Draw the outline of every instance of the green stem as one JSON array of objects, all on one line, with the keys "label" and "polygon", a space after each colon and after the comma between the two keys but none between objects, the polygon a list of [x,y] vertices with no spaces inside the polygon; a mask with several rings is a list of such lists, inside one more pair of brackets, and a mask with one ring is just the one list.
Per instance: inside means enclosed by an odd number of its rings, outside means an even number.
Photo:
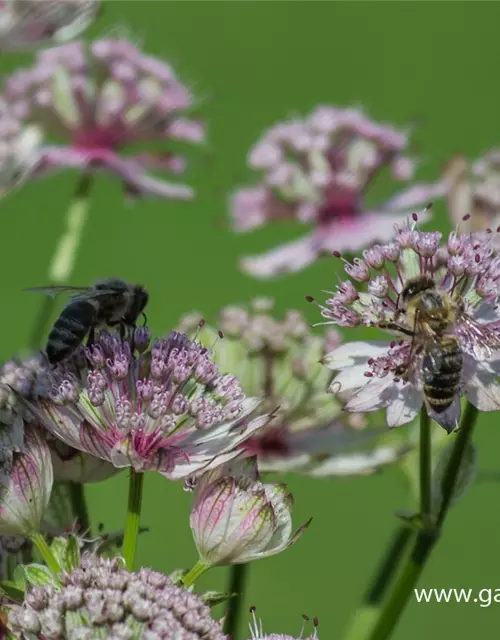
[{"label": "green stem", "polygon": [[230,580],[228,592],[231,596],[228,602],[224,627],[224,632],[233,640],[237,640],[238,631],[241,614],[244,603],[244,592],[246,583],[248,576],[249,564],[238,564],[230,566]]},{"label": "green stem", "polygon": [[85,533],[86,537],[91,537],[91,528],[89,515],[85,497],[84,485],[76,482],[68,482],[68,488],[72,513],[81,532]]},{"label": "green stem", "polygon": [[[48,272],[49,286],[67,284],[71,276],[83,231],[88,215],[91,188],[93,183],[92,176],[84,172],[80,177],[66,213],[66,228],[57,245],[50,264]],[[47,296],[42,304],[35,320],[29,344],[31,349],[39,349],[43,338],[46,333],[48,324],[54,309],[55,303],[54,297]]]},{"label": "green stem", "polygon": [[400,525],[393,534],[387,549],[365,594],[361,605],[354,613],[346,633],[342,636],[347,640],[354,640],[366,637],[376,622],[379,610],[389,587],[394,579],[400,565],[413,538],[414,533],[411,528],[405,525]]},{"label": "green stem", "polygon": [[430,522],[431,514],[431,421],[429,416],[425,407],[422,407],[420,415],[419,461],[420,501],[420,515],[424,525]]},{"label": "green stem", "polygon": [[42,534],[36,533],[31,535],[31,539],[37,548],[41,555],[47,566],[54,574],[58,574],[61,570],[59,564]]},{"label": "green stem", "polygon": [[204,573],[208,570],[209,566],[198,560],[197,562],[188,572],[182,579],[183,585],[187,588],[194,584],[197,579]]},{"label": "green stem", "polygon": [[442,505],[437,519],[436,526],[432,529],[424,529],[418,533],[414,547],[390,596],[380,614],[371,634],[366,637],[370,640],[385,640],[392,635],[402,614],[414,592],[415,587],[422,572],[440,536],[443,525],[450,506],[463,457],[472,435],[478,412],[469,402],[467,404],[451,456],[446,468],[442,485],[443,493]]},{"label": "green stem", "polygon": [[123,547],[123,555],[125,559],[127,570],[132,571],[134,563],[137,545],[139,530],[141,509],[143,485],[144,474],[131,469],[129,481],[129,488],[127,517],[125,527]]}]

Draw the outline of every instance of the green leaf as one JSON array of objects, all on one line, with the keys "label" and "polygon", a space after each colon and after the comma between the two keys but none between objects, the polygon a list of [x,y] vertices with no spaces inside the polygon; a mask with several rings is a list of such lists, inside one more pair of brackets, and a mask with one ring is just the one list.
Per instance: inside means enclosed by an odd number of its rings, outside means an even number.
[{"label": "green leaf", "polygon": [[24,591],[26,588],[26,582],[25,573],[22,565],[17,565],[14,570],[13,575],[13,581],[15,585]]},{"label": "green leaf", "polygon": [[208,591],[201,595],[201,597],[205,604],[211,607],[229,600],[237,595],[236,593],[229,593],[214,591]]},{"label": "green leaf", "polygon": [[23,565],[23,568],[26,581],[35,586],[44,586],[50,584],[54,586],[59,585],[55,577],[49,569],[44,565],[36,564],[34,563],[29,565]]},{"label": "green leaf", "polygon": [[68,539],[64,537],[57,537],[53,539],[50,548],[56,559],[59,565],[62,566],[66,554],[66,550],[68,543]]},{"label": "green leaf", "polygon": [[70,535],[68,541],[65,551],[64,557],[61,565],[63,569],[69,572],[76,568],[80,566],[80,549],[78,540],[76,536]]},{"label": "green leaf", "polygon": [[[471,442],[466,447],[456,481],[455,488],[450,505],[454,505],[459,499],[463,497],[471,485],[477,474],[477,458],[476,449]],[[443,496],[443,483],[446,471],[455,444],[454,441],[441,450],[432,477],[432,512],[437,515],[441,507]]]},{"label": "green leaf", "polygon": [[22,602],[24,599],[24,590],[19,589],[17,585],[13,582],[8,580],[2,580],[0,583],[0,590],[9,598],[13,600]]}]

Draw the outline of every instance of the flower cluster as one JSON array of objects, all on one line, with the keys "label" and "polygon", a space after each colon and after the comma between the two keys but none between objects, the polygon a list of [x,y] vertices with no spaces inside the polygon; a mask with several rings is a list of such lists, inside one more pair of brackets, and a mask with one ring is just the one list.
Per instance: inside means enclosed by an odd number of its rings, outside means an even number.
[{"label": "flower cluster", "polygon": [[[333,395],[327,391],[332,375],[320,362],[325,355],[341,343],[340,334],[332,328],[322,337],[312,332],[303,314],[297,310],[288,310],[281,319],[274,309],[274,300],[267,298],[256,298],[249,305],[224,307],[219,313],[217,325],[223,331],[224,339],[216,344],[212,356],[215,363],[233,372],[247,395],[262,398],[265,411],[274,412],[275,417],[271,425],[256,434],[245,443],[246,451],[259,457],[259,471],[286,472],[293,471],[315,476],[367,474],[399,458],[406,451],[406,446],[383,444],[377,437],[380,431],[367,429],[362,415],[345,414],[341,411],[344,401],[342,394]],[[200,329],[200,314],[192,313],[181,319],[179,330],[189,333],[196,331],[197,339],[207,347],[217,340],[217,330],[204,322]]]},{"label": "flower cluster", "polygon": [[[385,245],[376,245],[365,251],[362,258],[344,264],[349,279],[342,282],[321,307],[325,322],[344,327],[375,326],[397,334],[403,338],[386,343],[355,342],[340,346],[325,357],[325,364],[338,373],[332,384],[332,391],[342,390],[351,396],[345,408],[351,411],[372,411],[387,406],[387,423],[391,427],[412,421],[424,400],[431,416],[449,432],[456,427],[460,413],[459,395],[465,394],[473,405],[484,411],[498,410],[500,406],[500,386],[496,380],[500,367],[500,317],[497,303],[500,292],[500,258],[494,250],[497,233],[488,234],[489,240],[480,243],[470,234],[452,231],[441,248],[441,233],[417,231],[414,223],[398,230],[392,241]],[[456,377],[456,389],[452,386]]]},{"label": "flower cluster", "polygon": [[108,559],[90,554],[84,554],[81,559],[80,566],[59,576],[60,584],[49,584],[33,587],[26,593],[24,606],[11,606],[8,615],[8,626],[14,638],[36,637],[59,638],[127,638],[136,637],[146,640],[160,640],[170,638],[182,640],[223,640],[228,637],[222,632],[220,624],[211,617],[210,610],[203,602],[199,596],[174,585],[168,577],[146,568],[132,574],[124,569],[120,558]]},{"label": "flower cluster", "polygon": [[240,453],[238,447],[256,431],[266,425],[272,417],[266,415],[247,419],[260,403],[258,399],[246,397],[234,376],[221,373],[212,361],[209,349],[179,333],[173,331],[167,339],[156,339],[149,348],[149,335],[135,341],[141,352],[137,355],[128,341],[109,333],[101,333],[92,347],[80,351],[76,356],[53,369],[43,370],[37,381],[37,400],[30,406],[50,433],[70,446],[110,462],[117,468],[131,466],[138,471],[159,470],[168,478],[180,478],[222,464]]},{"label": "flower cluster", "polygon": [[267,131],[250,152],[248,160],[251,167],[264,173],[258,187],[240,189],[232,197],[231,210],[235,230],[246,231],[280,219],[294,219],[300,222],[315,224],[314,232],[261,256],[243,258],[242,267],[255,277],[266,277],[299,270],[313,262],[324,252],[341,251],[356,251],[378,240],[387,241],[391,237],[394,223],[403,220],[412,208],[444,194],[444,184],[416,184],[373,209],[365,207],[364,196],[370,184],[383,168],[390,168],[395,180],[409,180],[413,175],[415,163],[406,153],[410,131],[399,131],[372,121],[359,110],[319,106],[309,116],[278,124]]},{"label": "flower cluster", "polygon": [[[177,173],[184,171],[184,159],[168,150],[161,154],[148,153],[123,156],[122,151],[127,145],[155,141],[176,141],[201,142],[204,136],[202,124],[180,115],[194,104],[188,89],[179,82],[169,65],[144,54],[129,41],[117,39],[103,39],[93,42],[88,48],[81,40],[38,52],[35,66],[14,73],[6,80],[3,94],[10,116],[18,121],[16,126],[22,127],[34,124],[64,143],[55,145],[47,141],[38,149],[35,166],[30,167],[29,175],[35,177],[70,167],[86,171],[105,171],[120,177],[130,195],[153,195],[165,198],[190,198],[193,192],[187,186],[169,184],[148,174],[147,169],[165,170]],[[0,129],[0,143],[5,139]]]},{"label": "flower cluster", "polygon": [[[255,611],[256,611],[255,607],[251,607],[250,612],[252,618],[252,622],[250,625],[251,638],[248,640],[319,640],[317,629],[318,625],[318,621],[315,617],[313,621],[314,627],[313,634],[304,637],[304,626],[302,631],[298,637],[293,637],[289,635],[281,634],[265,634],[263,628],[262,621],[257,619]],[[309,622],[309,616],[302,616],[305,623]]]}]

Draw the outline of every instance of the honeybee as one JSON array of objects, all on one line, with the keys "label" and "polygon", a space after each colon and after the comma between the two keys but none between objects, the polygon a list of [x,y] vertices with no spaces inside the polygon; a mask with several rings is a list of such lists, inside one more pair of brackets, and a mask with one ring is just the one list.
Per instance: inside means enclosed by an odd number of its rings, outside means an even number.
[{"label": "honeybee", "polygon": [[[500,338],[485,327],[468,316],[464,311],[464,305],[460,300],[454,301],[449,294],[439,288],[434,280],[427,276],[419,276],[407,282],[400,295],[403,307],[396,315],[395,323],[386,323],[381,327],[400,332],[412,338],[411,349],[408,361],[411,367],[415,356],[419,356],[424,397],[431,410],[438,414],[444,413],[452,404],[460,389],[464,359],[459,337],[472,332],[475,349],[475,354],[478,359],[488,359],[494,350],[500,349]],[[403,315],[406,325],[399,324],[398,320]],[[461,326],[454,332],[457,323]]]},{"label": "honeybee", "polygon": [[102,279],[89,287],[55,286],[31,288],[27,291],[41,292],[52,296],[62,293],[70,293],[74,294],[64,308],[50,331],[47,342],[46,351],[49,362],[54,365],[70,357],[79,347],[87,336],[88,344],[93,342],[96,328],[103,326],[119,326],[122,338],[127,327],[135,328],[138,317],[143,314],[149,298],[149,294],[142,285],[132,285],[118,279]]}]

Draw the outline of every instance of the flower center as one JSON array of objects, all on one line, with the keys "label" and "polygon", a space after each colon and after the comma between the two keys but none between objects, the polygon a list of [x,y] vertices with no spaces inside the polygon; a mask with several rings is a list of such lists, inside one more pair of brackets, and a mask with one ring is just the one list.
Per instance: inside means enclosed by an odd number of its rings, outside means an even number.
[{"label": "flower center", "polygon": [[268,429],[263,435],[250,438],[245,444],[245,446],[250,454],[259,456],[264,458],[268,457],[285,456],[291,451],[287,439],[287,432],[285,426],[276,426]]},{"label": "flower center", "polygon": [[73,140],[73,145],[79,149],[84,150],[114,150],[120,146],[123,138],[121,128],[117,126],[104,127],[94,126],[94,127],[77,132]]},{"label": "flower center", "polygon": [[323,202],[319,210],[318,217],[319,224],[327,224],[331,222],[339,220],[343,222],[348,222],[358,215],[360,210],[358,193],[353,189],[344,186],[337,183],[331,183],[325,189]]},{"label": "flower center", "polygon": [[406,380],[410,362],[410,356],[411,348],[410,344],[401,341],[398,343],[392,342],[390,348],[387,353],[381,356],[374,358],[368,360],[369,369],[365,373],[365,377],[377,377],[381,378],[391,374],[396,378],[400,378]]}]

